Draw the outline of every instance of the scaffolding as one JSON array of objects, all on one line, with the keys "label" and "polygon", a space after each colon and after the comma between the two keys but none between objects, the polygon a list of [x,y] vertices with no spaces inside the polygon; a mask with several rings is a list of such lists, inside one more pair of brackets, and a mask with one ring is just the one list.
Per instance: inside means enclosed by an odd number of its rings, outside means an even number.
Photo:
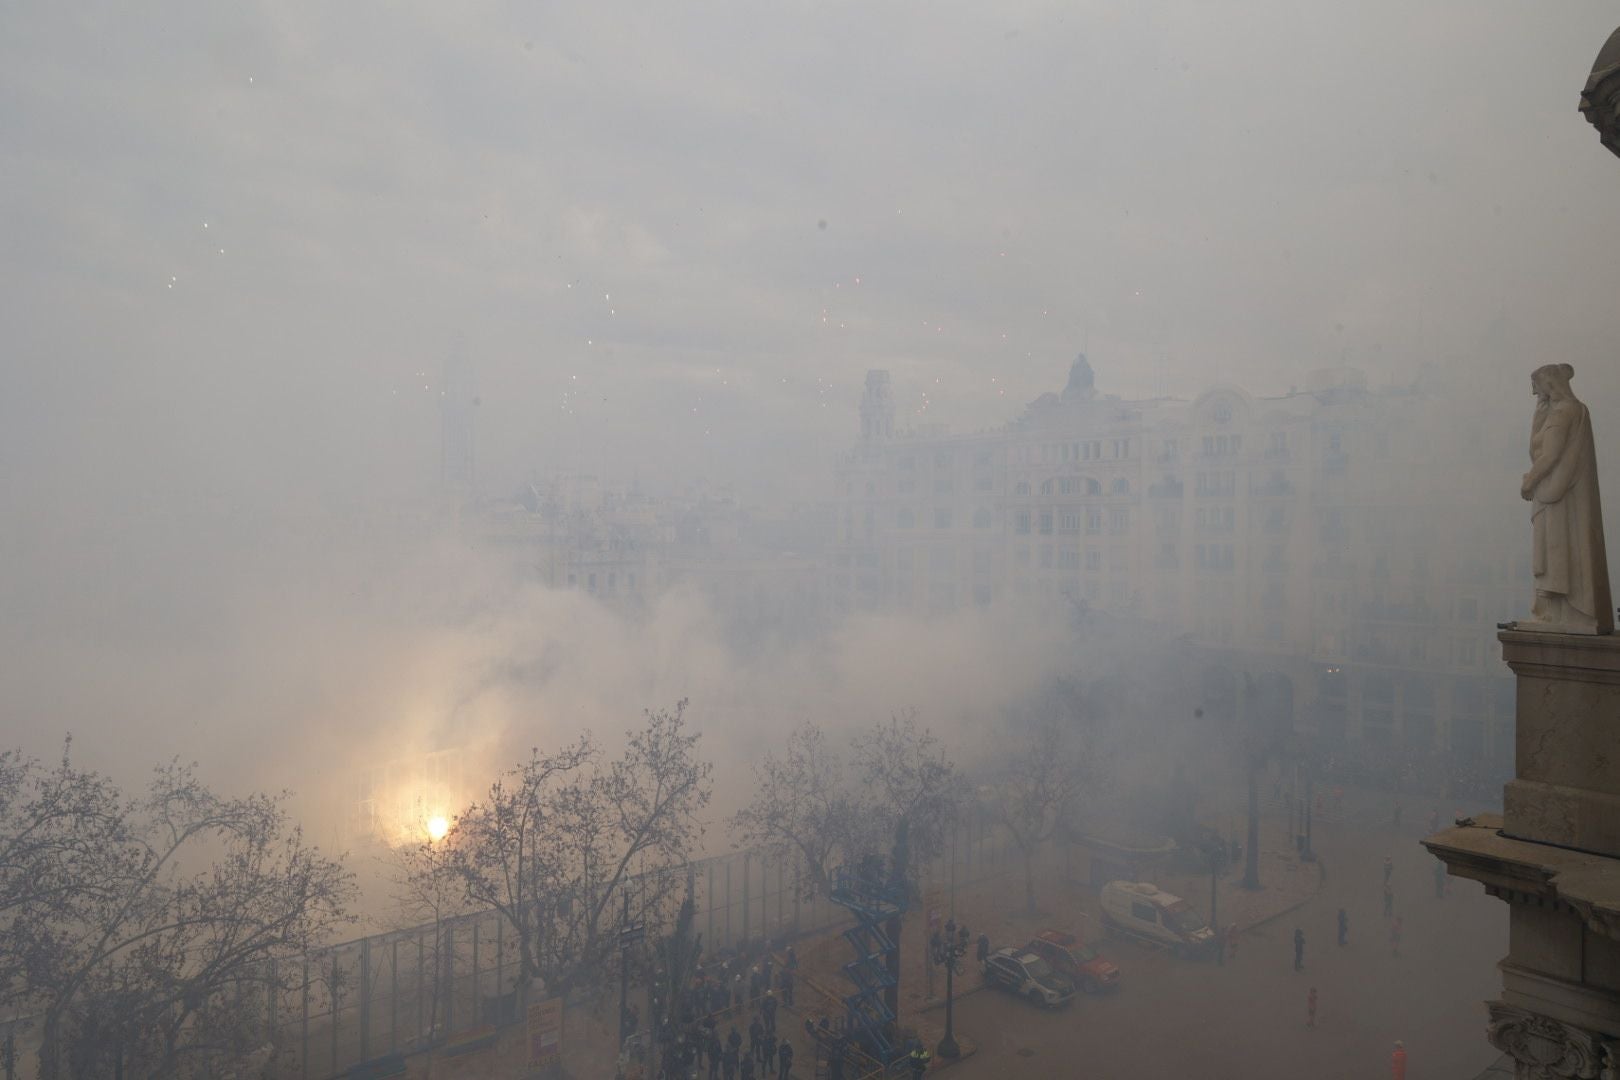
[{"label": "scaffolding", "polygon": [[907,907],[905,882],[891,880],[880,858],[864,861],[856,867],[840,867],[835,873],[830,899],[851,912],[857,923],[842,933],[855,952],[855,958],[841,969],[856,989],[843,999],[846,1011],[846,1030],[860,1040],[879,1060],[887,1062],[895,1055],[894,1023],[896,1016],[892,1002],[897,999],[898,943],[885,924],[896,923]]}]

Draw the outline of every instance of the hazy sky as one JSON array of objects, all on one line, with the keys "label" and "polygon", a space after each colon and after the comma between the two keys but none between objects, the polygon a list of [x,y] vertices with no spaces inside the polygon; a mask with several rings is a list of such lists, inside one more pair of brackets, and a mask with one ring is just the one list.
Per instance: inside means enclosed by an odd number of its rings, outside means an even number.
[{"label": "hazy sky", "polygon": [[481,467],[490,489],[504,491],[530,467],[693,475],[813,495],[827,454],[849,435],[863,370],[891,366],[903,408],[963,427],[1000,423],[1037,392],[1060,385],[1071,354],[1086,346],[1106,390],[1185,393],[1220,377],[1275,392],[1342,358],[1383,378],[1428,356],[1499,361],[1514,394],[1542,358],[1606,365],[1620,326],[1609,270],[1620,168],[1574,110],[1590,62],[1617,16],[1601,4],[928,3],[10,4],[0,14],[0,206],[6,303],[0,306],[0,445],[16,495],[6,512],[47,513],[57,501],[111,500],[121,513],[192,496],[269,506],[306,492],[420,491],[437,461],[437,372],[459,331],[483,392]]},{"label": "hazy sky", "polygon": [[[139,645],[217,632],[247,650],[258,627],[220,624],[215,582],[321,587],[322,516],[431,494],[437,474],[439,369],[459,336],[481,391],[480,463],[487,492],[504,493],[529,470],[594,469],[615,480],[738,482],[749,493],[803,499],[827,490],[830,456],[853,436],[863,371],[891,367],[903,414],[968,428],[1004,423],[1087,349],[1106,392],[1190,394],[1218,379],[1278,393],[1324,364],[1356,363],[1380,383],[1437,358],[1466,374],[1470,392],[1519,399],[1529,428],[1528,370],[1551,359],[1574,362],[1602,444],[1620,441],[1619,312],[1609,257],[1620,222],[1620,166],[1576,112],[1578,91],[1617,14],[1600,4],[1180,2],[290,3],[148,2],[0,6],[0,613],[8,643],[118,638],[120,670],[140,671]],[[24,705],[37,709],[72,672],[33,676]],[[294,639],[303,620],[289,609],[272,620]]]}]

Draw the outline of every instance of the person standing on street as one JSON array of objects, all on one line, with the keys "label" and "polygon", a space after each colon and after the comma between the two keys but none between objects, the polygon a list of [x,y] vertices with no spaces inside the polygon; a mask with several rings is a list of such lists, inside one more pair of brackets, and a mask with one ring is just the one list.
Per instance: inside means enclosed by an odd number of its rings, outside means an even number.
[{"label": "person standing on street", "polygon": [[792,1008],[794,1003],[794,993],[795,975],[792,969],[784,966],[779,974],[779,983],[782,994],[782,1001],[787,1007]]},{"label": "person standing on street", "polygon": [[1391,857],[1386,855],[1383,865],[1383,881],[1386,886],[1390,884],[1392,879],[1393,866]]},{"label": "person standing on street", "polygon": [[790,1080],[794,1051],[791,1043],[784,1040],[778,1049],[778,1060],[779,1064],[777,1080]]},{"label": "person standing on street", "polygon": [[776,1019],[778,1004],[773,991],[767,990],[761,1004],[761,1008],[766,1032],[774,1036],[776,1029]]},{"label": "person standing on street", "polygon": [[990,953],[990,940],[987,934],[981,933],[977,939],[976,948],[976,958],[981,970],[986,967]]},{"label": "person standing on street", "polygon": [[1402,1041],[1397,1040],[1394,1045],[1394,1050],[1391,1057],[1391,1070],[1392,1080],[1405,1080],[1406,1074],[1407,1054]]},{"label": "person standing on street", "polygon": [[1316,1015],[1318,995],[1317,990],[1314,986],[1309,989],[1307,997],[1307,1028],[1314,1029]]},{"label": "person standing on street", "polygon": [[1392,886],[1386,881],[1383,891],[1383,913],[1385,917],[1393,917],[1394,913],[1393,900],[1393,893]]},{"label": "person standing on street", "polygon": [[778,1044],[778,1040],[775,1032],[767,1032],[762,1045],[763,1052],[761,1060],[763,1075],[768,1078],[775,1069]]},{"label": "person standing on street", "polygon": [[908,1059],[908,1063],[913,1080],[920,1080],[927,1071],[931,1060],[931,1053],[919,1042],[912,1050]]},{"label": "person standing on street", "polygon": [[1303,960],[1305,940],[1302,929],[1296,927],[1293,937],[1294,955],[1294,969],[1297,973],[1303,969]]},{"label": "person standing on street", "polygon": [[764,1026],[760,1018],[757,1014],[752,1020],[749,1027],[748,1058],[757,1059],[762,1049]]},{"label": "person standing on street", "polygon": [[1390,932],[1390,939],[1392,956],[1399,957],[1399,948],[1403,930],[1403,921],[1400,917],[1396,917],[1391,923]]},{"label": "person standing on street", "polygon": [[1348,925],[1348,918],[1346,910],[1342,907],[1338,909],[1337,920],[1337,944],[1342,947],[1347,945]]}]

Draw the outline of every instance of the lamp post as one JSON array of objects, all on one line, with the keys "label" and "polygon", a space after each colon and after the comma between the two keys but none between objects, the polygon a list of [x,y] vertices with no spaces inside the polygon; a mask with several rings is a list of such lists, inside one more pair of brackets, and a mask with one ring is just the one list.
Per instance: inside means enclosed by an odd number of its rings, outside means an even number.
[{"label": "lamp post", "polygon": [[1210,861],[1210,927],[1215,948],[1215,958],[1218,965],[1224,965],[1225,943],[1219,929],[1217,889],[1219,876],[1225,866],[1227,857],[1225,842],[1218,836],[1214,836],[1206,845],[1205,849]]},{"label": "lamp post", "polygon": [[1305,862],[1312,862],[1316,859],[1312,846],[1312,818],[1314,802],[1314,774],[1307,761],[1305,768],[1306,772],[1306,799],[1301,860]]},{"label": "lamp post", "polygon": [[954,975],[959,969],[961,960],[969,949],[970,932],[966,926],[958,927],[952,918],[947,922],[943,936],[936,934],[931,943],[932,960],[935,964],[944,964],[946,973],[946,1005],[944,1034],[937,1046],[936,1051],[941,1058],[954,1059],[960,1057],[960,1048],[954,1037],[953,1024],[953,1003]]}]

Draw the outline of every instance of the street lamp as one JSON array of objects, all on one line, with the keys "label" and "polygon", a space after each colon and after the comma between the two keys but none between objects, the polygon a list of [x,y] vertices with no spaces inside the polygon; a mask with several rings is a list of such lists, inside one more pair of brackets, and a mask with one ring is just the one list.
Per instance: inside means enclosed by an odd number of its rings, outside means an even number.
[{"label": "street lamp", "polygon": [[930,942],[931,961],[944,965],[946,973],[946,1010],[944,1035],[935,1049],[941,1058],[954,1059],[960,1057],[960,1048],[954,1037],[953,1026],[953,976],[960,971],[960,962],[968,951],[970,932],[966,926],[958,927],[952,918],[946,924],[943,937],[937,931]]},{"label": "street lamp", "polygon": [[1217,891],[1219,876],[1225,866],[1227,859],[1226,844],[1217,834],[1205,841],[1205,854],[1209,857],[1210,869],[1210,925],[1213,941],[1216,947],[1215,958],[1218,965],[1224,965],[1225,943],[1219,932]]}]

